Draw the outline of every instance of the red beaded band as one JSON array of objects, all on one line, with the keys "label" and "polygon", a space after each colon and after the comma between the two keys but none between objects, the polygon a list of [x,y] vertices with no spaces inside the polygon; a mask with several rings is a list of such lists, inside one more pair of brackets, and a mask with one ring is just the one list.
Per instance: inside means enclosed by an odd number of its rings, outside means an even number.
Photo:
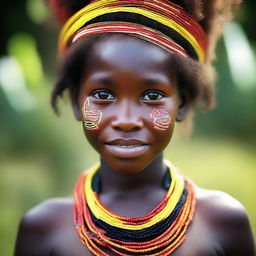
[{"label": "red beaded band", "polygon": [[188,56],[184,49],[169,38],[162,34],[152,29],[143,26],[138,24],[120,23],[98,23],[86,27],[77,32],[72,41],[73,43],[82,38],[93,34],[108,33],[125,33],[133,35],[137,37],[141,37],[145,40],[155,44],[161,47],[166,50],[180,55],[186,57]]},{"label": "red beaded band", "polygon": [[[202,49],[206,52],[207,44],[207,39],[206,35],[204,31],[197,21],[196,21],[194,17],[185,12],[183,8],[167,0],[156,0],[158,1],[153,0],[149,1],[139,0],[118,0],[120,1],[111,3],[104,5],[104,7],[140,7],[145,9],[150,10],[156,13],[161,14],[172,20],[176,22],[192,34],[196,39]],[[97,1],[92,2],[98,2]]]}]

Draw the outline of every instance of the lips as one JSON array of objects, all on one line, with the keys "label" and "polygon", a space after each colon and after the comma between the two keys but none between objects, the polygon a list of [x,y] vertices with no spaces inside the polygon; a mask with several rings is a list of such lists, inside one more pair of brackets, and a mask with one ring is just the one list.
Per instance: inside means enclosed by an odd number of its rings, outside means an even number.
[{"label": "lips", "polygon": [[128,159],[132,158],[136,158],[144,154],[147,149],[149,148],[149,144],[148,144],[143,141],[135,139],[114,139],[116,140],[112,140],[106,143],[105,144],[106,149],[115,156],[121,158],[128,158]]}]

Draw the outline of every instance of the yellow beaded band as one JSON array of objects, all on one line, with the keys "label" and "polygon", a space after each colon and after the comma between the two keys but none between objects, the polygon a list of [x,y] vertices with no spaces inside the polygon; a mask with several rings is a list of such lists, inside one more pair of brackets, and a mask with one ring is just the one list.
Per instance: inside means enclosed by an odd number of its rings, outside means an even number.
[{"label": "yellow beaded band", "polygon": [[168,217],[174,209],[180,198],[184,189],[184,179],[178,174],[173,165],[169,162],[165,161],[169,168],[171,179],[171,185],[165,197],[169,199],[171,194],[171,200],[169,200],[163,210],[154,216],[149,222],[139,225],[131,225],[127,224],[121,219],[116,215],[105,208],[101,203],[92,189],[92,179],[99,166],[98,165],[94,166],[92,170],[90,170],[86,179],[84,190],[85,190],[85,197],[88,205],[93,214],[96,218],[101,220],[110,225],[120,228],[132,230],[139,230],[150,227],[164,219]]}]

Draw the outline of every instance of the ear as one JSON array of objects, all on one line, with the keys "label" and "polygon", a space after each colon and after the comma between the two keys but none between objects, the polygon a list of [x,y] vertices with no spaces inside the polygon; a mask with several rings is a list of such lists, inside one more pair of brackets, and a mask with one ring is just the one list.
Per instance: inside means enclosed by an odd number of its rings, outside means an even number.
[{"label": "ear", "polygon": [[80,107],[78,103],[79,102],[74,102],[73,100],[72,105],[73,110],[76,120],[78,121],[82,121],[82,115]]},{"label": "ear", "polygon": [[189,108],[189,103],[188,105],[187,101],[184,101],[180,104],[176,118],[176,121],[179,122],[183,121],[185,118],[188,112]]}]

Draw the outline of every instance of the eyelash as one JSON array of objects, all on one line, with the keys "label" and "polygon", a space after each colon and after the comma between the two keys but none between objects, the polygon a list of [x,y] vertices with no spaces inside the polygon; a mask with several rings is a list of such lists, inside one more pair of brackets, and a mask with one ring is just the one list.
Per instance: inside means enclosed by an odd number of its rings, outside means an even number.
[{"label": "eyelash", "polygon": [[[148,90],[144,92],[141,97],[142,101],[148,102],[153,101],[158,101],[165,97],[166,95],[162,92],[158,90]],[[115,97],[113,93],[109,90],[105,89],[99,89],[94,91],[90,94],[95,98],[99,100],[110,101],[116,100],[115,99]],[[157,98],[155,99],[149,98],[150,93],[153,93]],[[106,98],[100,98],[100,93],[105,93]],[[111,98],[108,97],[110,96]],[[159,97],[160,95],[160,99]],[[106,95],[107,94],[109,95]]]},{"label": "eyelash", "polygon": [[[115,98],[111,91],[106,89],[100,89],[93,91],[91,94],[92,96],[99,100],[114,100]],[[112,98],[110,99],[107,98],[109,97],[105,98],[100,98],[99,95],[101,93],[108,93],[108,96],[110,96],[111,94]],[[98,95],[98,96],[95,95],[99,94]]]},{"label": "eyelash", "polygon": [[[158,101],[165,97],[165,94],[162,92],[158,90],[148,90],[142,94],[141,99],[144,101]],[[147,98],[149,99],[143,99],[144,97],[149,95],[151,93],[156,93],[154,94],[158,96],[158,97],[157,99],[153,99]],[[160,95],[160,99],[159,97]]]}]

